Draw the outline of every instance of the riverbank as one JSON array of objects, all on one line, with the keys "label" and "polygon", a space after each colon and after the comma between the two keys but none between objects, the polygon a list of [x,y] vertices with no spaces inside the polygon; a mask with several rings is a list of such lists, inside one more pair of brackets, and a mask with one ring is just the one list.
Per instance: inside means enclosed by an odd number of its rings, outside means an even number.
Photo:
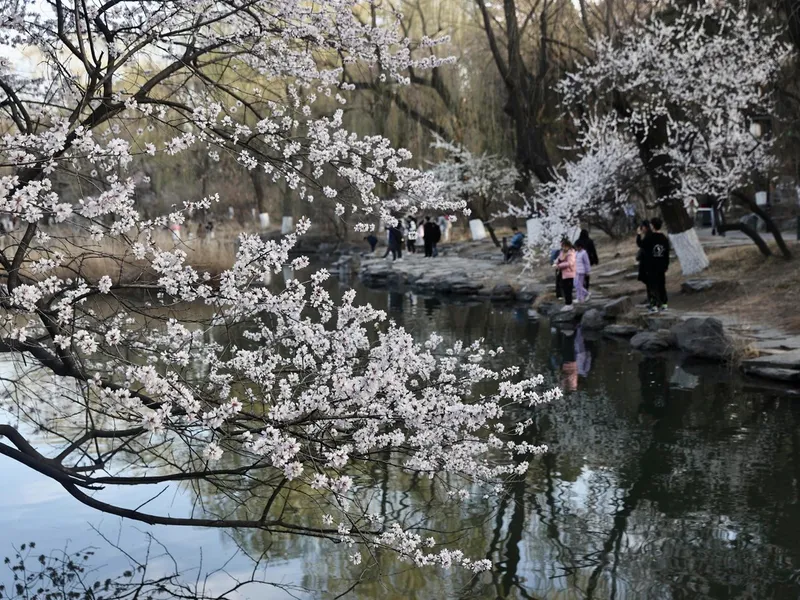
[{"label": "riverbank", "polygon": [[[552,268],[545,263],[523,272],[521,263],[503,264],[501,251],[489,241],[461,242],[442,246],[439,257],[431,259],[405,254],[402,261],[383,259],[381,253],[341,258],[339,262],[353,265],[363,283],[371,287],[405,289],[419,293],[455,296],[503,302],[520,302],[530,306],[532,318],[545,317],[558,327],[573,327],[580,322],[584,330],[593,330],[613,337],[629,339],[633,348],[648,353],[677,350],[699,359],[724,362],[735,365],[751,376],[793,385],[800,382],[800,313],[796,296],[800,289],[800,261],[787,261],[777,256],[765,259],[753,245],[738,239],[707,236],[704,241],[712,266],[699,276],[683,278],[676,260],[667,277],[670,310],[653,315],[646,311],[644,287],[636,279],[635,246],[632,242],[616,243],[606,238],[597,237],[600,260],[592,275],[592,299],[571,313],[563,313],[554,293]],[[800,247],[794,240],[790,246],[796,254]]]}]

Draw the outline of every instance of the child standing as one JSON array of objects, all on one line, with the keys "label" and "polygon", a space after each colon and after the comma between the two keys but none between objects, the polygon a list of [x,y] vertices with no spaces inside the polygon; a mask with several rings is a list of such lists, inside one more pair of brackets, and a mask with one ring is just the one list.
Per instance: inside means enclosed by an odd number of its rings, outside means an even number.
[{"label": "child standing", "polygon": [[591,268],[589,255],[581,239],[575,243],[576,253],[576,267],[575,288],[578,302],[582,303],[588,300],[590,296],[585,284],[587,276],[591,273]]},{"label": "child standing", "polygon": [[558,257],[554,266],[561,272],[561,286],[565,301],[565,305],[561,311],[568,311],[573,309],[572,300],[573,285],[576,272],[576,265],[575,250],[570,240],[564,239],[561,245],[561,252]]}]

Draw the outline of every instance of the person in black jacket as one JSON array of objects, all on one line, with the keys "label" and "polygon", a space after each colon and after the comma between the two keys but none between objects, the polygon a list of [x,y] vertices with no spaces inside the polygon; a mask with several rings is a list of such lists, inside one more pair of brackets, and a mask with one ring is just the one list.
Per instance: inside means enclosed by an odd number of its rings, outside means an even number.
[{"label": "person in black jacket", "polygon": [[431,221],[430,217],[426,216],[423,228],[424,238],[423,237],[424,247],[424,253],[425,257],[434,257],[438,255],[438,252],[436,247],[441,237],[441,230],[438,224]]},{"label": "person in black jacket", "polygon": [[[580,246],[587,252],[591,266],[599,265],[599,259],[594,242],[589,236],[588,230],[582,229],[578,238],[574,244],[575,247]],[[584,280],[584,288],[588,293],[590,282],[590,274],[586,273]]]},{"label": "person in black jacket", "polygon": [[642,245],[643,257],[648,285],[650,305],[650,311],[655,312],[668,309],[665,277],[669,266],[670,244],[669,239],[661,231],[663,223],[660,218],[656,217],[651,220],[652,232],[646,236]]}]

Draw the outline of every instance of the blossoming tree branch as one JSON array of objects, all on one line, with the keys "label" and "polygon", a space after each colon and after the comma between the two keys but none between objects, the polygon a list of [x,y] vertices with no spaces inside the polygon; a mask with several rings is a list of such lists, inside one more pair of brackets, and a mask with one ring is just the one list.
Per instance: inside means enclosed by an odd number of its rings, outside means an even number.
[{"label": "blossoming tree branch", "polygon": [[[410,154],[379,136],[359,136],[344,129],[342,108],[350,91],[342,76],[345,64],[371,70],[403,86],[408,68],[425,69],[449,62],[432,51],[444,40],[424,39],[416,45],[398,31],[398,16],[388,11],[378,21],[366,17],[380,6],[354,0],[327,0],[311,3],[280,0],[170,1],[81,0],[40,3],[0,0],[0,41],[9,49],[0,67],[0,213],[21,223],[4,241],[0,257],[5,279],[0,296],[0,349],[16,358],[19,373],[1,407],[0,454],[59,483],[75,499],[100,511],[149,524],[255,529],[345,541],[356,564],[374,548],[387,548],[419,565],[434,563],[480,571],[492,566],[418,530],[425,526],[385,520],[372,503],[374,467],[393,465],[431,479],[437,502],[455,502],[470,495],[491,496],[506,477],[518,475],[541,448],[525,440],[526,420],[507,430],[501,419],[508,405],[532,406],[559,397],[559,390],[543,390],[541,377],[523,379],[514,368],[493,370],[490,359],[501,351],[477,344],[445,344],[436,334],[420,343],[374,308],[357,304],[351,292],[336,304],[325,290],[326,270],[295,278],[279,293],[265,285],[272,275],[287,265],[302,273],[310,261],[289,255],[311,223],[300,218],[295,232],[275,241],[242,234],[234,265],[215,277],[187,263],[186,251],[159,233],[225,197],[188,198],[170,213],[144,219],[129,167],[144,156],[176,156],[199,147],[213,159],[227,152],[246,170],[263,170],[272,182],[292,189],[298,203],[325,202],[336,215],[353,214],[359,231],[369,230],[366,221],[421,209],[464,211],[465,201],[442,197],[433,178],[408,166]],[[202,506],[183,516],[104,500],[102,489],[119,485],[152,488],[178,482],[215,487],[238,501],[233,513]],[[304,520],[283,509],[298,496],[317,507],[316,520]],[[23,51],[40,62],[34,73],[14,68]],[[377,194],[381,186],[403,191],[387,201]],[[425,46],[424,61],[413,60],[417,46]]]}]

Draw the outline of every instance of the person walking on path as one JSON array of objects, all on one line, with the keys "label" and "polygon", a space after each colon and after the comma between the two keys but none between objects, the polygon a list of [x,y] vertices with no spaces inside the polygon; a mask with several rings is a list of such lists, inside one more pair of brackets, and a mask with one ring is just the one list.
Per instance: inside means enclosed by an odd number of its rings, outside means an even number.
[{"label": "person walking on path", "polygon": [[577,302],[582,303],[586,301],[591,297],[586,287],[586,282],[591,272],[591,267],[589,255],[586,249],[583,245],[583,242],[580,238],[575,245],[576,252],[575,256],[576,262],[576,274],[574,283],[577,297]]},{"label": "person walking on path", "polygon": [[661,231],[663,223],[660,218],[656,217],[651,220],[652,232],[645,238],[643,247],[646,264],[646,274],[648,281],[648,285],[650,305],[650,313],[668,309],[668,302],[665,277],[669,267],[670,244],[669,239]]},{"label": "person walking on path", "polygon": [[[590,237],[588,230],[582,229],[579,236],[574,245],[577,247],[579,241],[582,247],[584,248],[588,255],[590,266],[594,266],[599,265],[599,259],[594,242]],[[590,289],[590,274],[587,272],[584,283],[584,288],[588,293]]]},{"label": "person walking on path", "polygon": [[556,260],[555,267],[561,272],[561,286],[565,301],[565,305],[561,311],[566,311],[573,310],[572,299],[574,279],[576,274],[576,259],[574,247],[568,239],[563,239],[561,246],[561,252]]},{"label": "person walking on path", "polygon": [[375,252],[375,249],[378,243],[378,239],[373,233],[369,233],[371,234],[369,235],[364,238],[368,243],[370,247],[370,252],[373,253]]},{"label": "person walking on path", "polygon": [[437,223],[432,222],[429,216],[426,216],[423,228],[425,257],[434,257],[438,255],[438,251],[436,246],[441,236],[441,231]]},{"label": "person walking on path", "polygon": [[639,248],[636,259],[638,263],[638,280],[646,285],[647,303],[649,306],[651,297],[649,280],[647,272],[647,266],[648,262],[645,256],[645,246],[647,238],[652,233],[649,220],[644,220],[639,227],[637,231],[636,243]]}]

